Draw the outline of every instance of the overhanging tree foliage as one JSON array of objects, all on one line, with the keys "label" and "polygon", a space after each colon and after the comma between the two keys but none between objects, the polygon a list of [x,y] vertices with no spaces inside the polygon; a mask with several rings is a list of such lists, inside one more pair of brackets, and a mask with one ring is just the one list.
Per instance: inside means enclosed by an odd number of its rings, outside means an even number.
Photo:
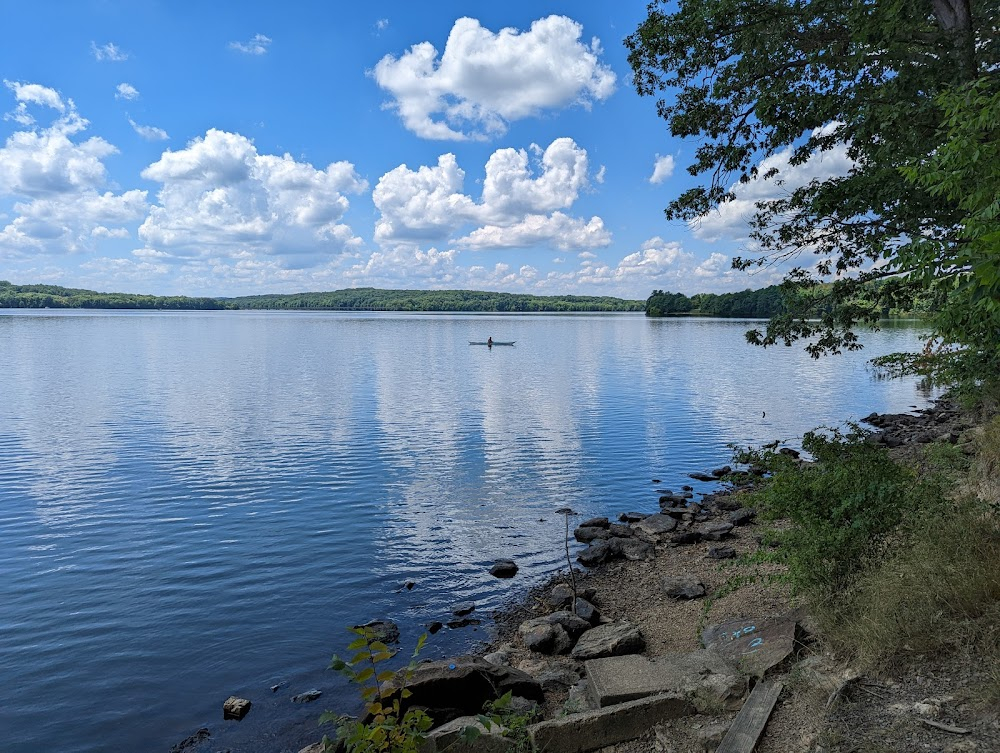
[{"label": "overhanging tree foliage", "polygon": [[[649,6],[647,18],[626,41],[638,93],[658,97],[657,108],[674,135],[700,139],[690,174],[704,177],[704,184],[679,195],[666,210],[667,218],[691,221],[733,198],[734,183],[781,178],[758,170],[763,158],[791,148],[791,165],[801,165],[817,152],[845,147],[854,167],[845,175],[815,180],[758,203],[751,224],[755,255],[733,261],[741,269],[814,253],[814,262],[795,268],[785,281],[790,293],[833,277],[836,282],[821,296],[788,296],[799,304],[770,322],[765,332],[748,332],[749,340],[765,346],[811,336],[807,349],[814,355],[859,347],[851,326],[875,319],[884,308],[907,308],[907,297],[933,289],[945,302],[946,317],[971,302],[963,292],[981,285],[977,274],[989,269],[975,260],[997,255],[997,239],[980,223],[996,224],[996,195],[973,198],[968,179],[990,160],[996,171],[996,132],[982,126],[984,115],[1000,90],[1000,4],[995,0],[681,0],[677,4],[658,1]],[[970,335],[960,326],[943,326],[941,334],[969,350],[997,352],[999,315]],[[978,113],[980,126],[959,150],[954,148],[957,112]],[[856,296],[860,284],[882,278],[878,301]],[[809,320],[819,302],[824,312],[818,320]],[[954,183],[954,170],[967,177]]]}]

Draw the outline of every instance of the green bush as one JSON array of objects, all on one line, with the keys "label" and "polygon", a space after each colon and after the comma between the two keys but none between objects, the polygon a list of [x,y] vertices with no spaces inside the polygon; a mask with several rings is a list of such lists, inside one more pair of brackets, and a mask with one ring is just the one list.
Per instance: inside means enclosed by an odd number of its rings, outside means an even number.
[{"label": "green bush", "polygon": [[815,596],[833,593],[851,583],[869,563],[883,552],[890,537],[918,511],[928,512],[940,506],[942,491],[934,479],[922,479],[913,471],[893,462],[886,451],[866,441],[867,434],[855,426],[847,434],[836,430],[806,433],[802,447],[815,458],[813,463],[800,464],[785,456],[770,452],[748,451],[737,459],[765,466],[770,473],[763,486],[753,493],[750,504],[758,506],[764,519],[787,519],[793,524],[787,529],[774,534],[779,545],[775,556],[788,567],[788,576],[796,590]]}]

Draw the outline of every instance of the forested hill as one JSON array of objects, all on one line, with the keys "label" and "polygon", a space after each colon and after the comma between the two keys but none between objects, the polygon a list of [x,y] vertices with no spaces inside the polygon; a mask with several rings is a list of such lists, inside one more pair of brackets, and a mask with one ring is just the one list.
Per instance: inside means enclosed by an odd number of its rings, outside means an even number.
[{"label": "forested hill", "polygon": [[106,293],[48,285],[16,285],[0,280],[0,308],[84,308],[107,309],[261,309],[505,312],[619,312],[644,310],[645,302],[608,297],[580,296],[545,296],[473,291],[382,290],[371,288],[352,289],[330,292],[251,296],[232,298],[198,298],[178,296],[167,297],[121,293]]},{"label": "forested hill", "polygon": [[436,311],[490,312],[564,312],[581,311],[604,312],[643,311],[645,302],[608,297],[576,296],[546,296],[462,290],[389,290],[370,288],[358,288],[331,292],[237,297],[227,301],[239,309],[320,309],[343,310]]},{"label": "forested hill", "polygon": [[647,316],[654,317],[677,315],[700,315],[726,317],[769,318],[784,312],[785,306],[781,287],[776,285],[756,290],[746,290],[741,292],[717,294],[702,293],[689,297],[680,293],[673,293],[657,290],[647,299],[645,310]]},{"label": "forested hill", "polygon": [[224,301],[211,298],[196,298],[181,296],[157,296],[122,293],[101,293],[84,289],[77,289],[51,285],[14,285],[0,279],[0,308],[69,308],[92,309],[219,309],[230,308]]}]

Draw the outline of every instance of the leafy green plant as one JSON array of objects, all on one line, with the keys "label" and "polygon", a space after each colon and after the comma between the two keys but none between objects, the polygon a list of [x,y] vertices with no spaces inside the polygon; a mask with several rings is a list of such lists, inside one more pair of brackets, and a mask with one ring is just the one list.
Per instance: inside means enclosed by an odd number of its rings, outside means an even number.
[{"label": "leafy green plant", "polygon": [[752,494],[752,502],[761,509],[764,518],[788,518],[793,525],[777,534],[780,544],[775,556],[789,568],[789,578],[794,588],[816,597],[833,593],[849,584],[884,547],[889,538],[918,511],[931,513],[940,507],[943,493],[935,478],[919,478],[915,472],[892,461],[885,450],[866,441],[867,433],[853,425],[847,433],[836,430],[809,432],[803,437],[803,447],[816,461],[800,467],[783,456],[769,452],[749,451],[739,459],[763,465],[771,472],[764,484]]},{"label": "leafy green plant", "polygon": [[[326,712],[320,718],[320,725],[335,720],[338,724],[337,738],[345,743],[347,753],[417,753],[425,739],[425,734],[432,725],[432,720],[424,711],[417,709],[402,709],[401,702],[413,694],[407,687],[416,668],[416,660],[427,639],[427,634],[420,635],[407,668],[403,669],[397,682],[397,672],[390,669],[379,670],[378,665],[392,658],[395,654],[379,638],[378,632],[372,627],[361,626],[348,629],[358,637],[347,646],[348,652],[357,652],[347,661],[336,655],[331,660],[330,668],[340,672],[359,687],[366,714],[362,720],[345,718],[332,712]],[[324,736],[324,751],[334,751],[337,743]]]},{"label": "leafy green plant", "polygon": [[512,753],[530,753],[532,746],[527,730],[528,725],[536,719],[536,713],[516,710],[513,706],[512,693],[509,691],[494,701],[486,703],[482,713],[475,718],[480,726],[470,725],[464,727],[459,737],[464,742],[470,744],[480,737],[484,728],[489,734],[495,726],[502,736],[513,742]]}]

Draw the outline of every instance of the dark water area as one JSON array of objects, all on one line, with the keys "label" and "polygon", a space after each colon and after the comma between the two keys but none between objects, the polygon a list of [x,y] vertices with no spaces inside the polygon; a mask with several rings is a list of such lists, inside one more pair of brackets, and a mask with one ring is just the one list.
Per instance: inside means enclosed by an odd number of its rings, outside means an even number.
[{"label": "dark water area", "polygon": [[[383,617],[399,622],[407,648],[430,620],[447,620],[453,603],[471,599],[484,625],[438,633],[426,653],[430,657],[466,651],[487,637],[490,612],[563,567],[561,506],[588,516],[656,508],[656,488],[680,488],[688,473],[728,462],[728,443],[792,442],[814,426],[924,405],[927,397],[913,380],[877,381],[865,365],[873,355],[918,347],[919,330],[905,323],[864,335],[865,351],[815,362],[797,348],[762,351],[744,344],[745,321],[697,319],[646,320],[642,315],[423,315],[265,312],[158,312],[0,311],[0,748],[9,753],[164,750],[204,725],[234,750],[296,748],[322,710],[350,705],[352,691],[326,667],[333,652],[344,650],[347,625]],[[234,692],[255,701],[244,722],[222,722],[221,703]],[[488,567],[497,557],[512,557],[521,569],[512,581],[491,578]],[[292,704],[289,696],[312,687],[323,689],[323,699],[305,706]],[[490,336],[517,344],[489,349],[467,343]]]}]

